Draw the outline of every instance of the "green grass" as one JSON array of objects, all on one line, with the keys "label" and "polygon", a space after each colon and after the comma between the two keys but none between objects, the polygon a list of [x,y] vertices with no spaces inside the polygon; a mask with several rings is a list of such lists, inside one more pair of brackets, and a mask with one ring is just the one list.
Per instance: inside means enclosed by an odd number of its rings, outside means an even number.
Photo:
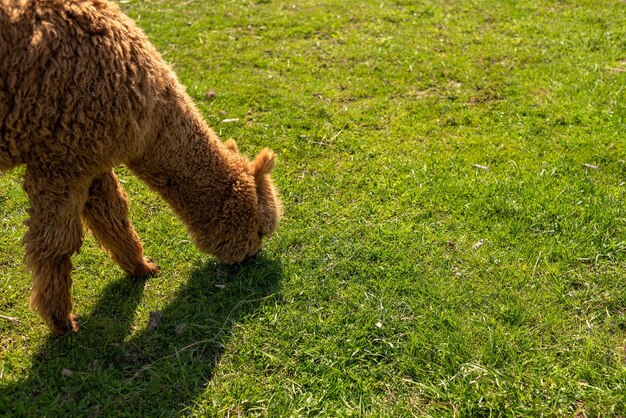
[{"label": "green grass", "polygon": [[[132,218],[150,256],[162,266],[162,274],[143,283],[129,278],[88,238],[75,261],[73,296],[82,332],[55,340],[27,305],[30,280],[23,267],[20,240],[28,203],[20,187],[20,169],[0,177],[0,315],[19,318],[19,325],[0,318],[0,415],[255,416],[600,416],[626,415],[626,225],[625,194],[626,18],[623,1],[307,1],[131,1],[121,4],[170,62],[208,121],[223,138],[236,138],[242,152],[252,155],[267,145],[280,155],[274,175],[286,207],[285,219],[257,261],[228,268],[197,252],[168,207],[125,168],[118,170],[132,201]],[[158,327],[148,326],[151,311],[163,313]]]}]

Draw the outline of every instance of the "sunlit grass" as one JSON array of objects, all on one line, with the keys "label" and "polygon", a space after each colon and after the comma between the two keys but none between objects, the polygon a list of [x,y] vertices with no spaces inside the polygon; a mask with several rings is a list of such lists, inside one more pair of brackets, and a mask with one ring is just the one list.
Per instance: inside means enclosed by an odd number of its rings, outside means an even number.
[{"label": "sunlit grass", "polygon": [[[256,261],[230,269],[197,252],[168,207],[125,168],[118,171],[131,199],[133,221],[150,256],[162,267],[162,274],[143,283],[129,278],[88,238],[75,261],[73,296],[81,333],[55,340],[27,304],[30,280],[22,265],[26,199],[20,188],[20,170],[0,177],[0,315],[19,318],[19,325],[0,318],[0,413],[42,415],[107,415],[296,416],[527,415],[586,416],[626,414],[626,296],[624,183],[626,176],[624,155],[626,62],[626,14],[620,1],[425,1],[360,2],[132,1],[121,4],[170,62],[209,123],[224,138],[235,138],[242,152],[252,155],[267,145],[278,153],[276,179],[287,210],[282,224]],[[156,328],[149,325],[154,311],[163,314]]]}]

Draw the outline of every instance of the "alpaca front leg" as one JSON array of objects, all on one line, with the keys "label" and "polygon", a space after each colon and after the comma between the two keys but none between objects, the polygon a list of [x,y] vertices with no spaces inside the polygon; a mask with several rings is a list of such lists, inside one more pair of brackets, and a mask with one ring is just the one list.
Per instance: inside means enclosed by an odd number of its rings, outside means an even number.
[{"label": "alpaca front leg", "polygon": [[61,334],[71,331],[76,332],[78,328],[76,319],[71,313],[72,308],[71,291],[72,280],[70,275],[72,267],[71,256],[80,249],[82,241],[82,229],[80,219],[80,213],[87,195],[87,182],[80,182],[73,178],[57,176],[58,171],[50,170],[36,172],[27,167],[24,184],[24,188],[30,200],[28,230],[24,237],[25,252],[27,265],[32,275],[31,307],[39,314],[55,334]]},{"label": "alpaca front leg", "polygon": [[72,267],[70,256],[65,256],[49,259],[42,259],[33,254],[27,255],[28,264],[32,274],[33,282],[30,301],[30,306],[41,316],[53,333],[58,335],[78,331],[78,324],[75,316],[71,314],[72,307],[71,292],[72,279],[70,275]]},{"label": "alpaca front leg", "polygon": [[133,276],[143,277],[155,274],[160,270],[155,264],[145,258],[142,245],[138,236],[129,219],[129,208],[126,194],[112,170],[95,178],[90,185],[88,198],[83,211],[83,218],[100,244],[109,251],[112,257],[122,268],[125,272]]}]

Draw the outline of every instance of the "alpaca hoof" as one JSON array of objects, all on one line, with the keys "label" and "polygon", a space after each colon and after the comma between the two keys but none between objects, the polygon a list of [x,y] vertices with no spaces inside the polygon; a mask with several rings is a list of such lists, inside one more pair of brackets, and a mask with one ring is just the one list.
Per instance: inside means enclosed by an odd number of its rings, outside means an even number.
[{"label": "alpaca hoof", "polygon": [[51,322],[51,329],[54,334],[59,336],[67,334],[71,332],[77,333],[79,329],[76,315],[70,315],[68,318],[62,319],[53,318]]},{"label": "alpaca hoof", "polygon": [[135,269],[131,276],[138,277],[150,277],[155,275],[160,272],[160,267],[148,259],[145,259],[144,264]]}]

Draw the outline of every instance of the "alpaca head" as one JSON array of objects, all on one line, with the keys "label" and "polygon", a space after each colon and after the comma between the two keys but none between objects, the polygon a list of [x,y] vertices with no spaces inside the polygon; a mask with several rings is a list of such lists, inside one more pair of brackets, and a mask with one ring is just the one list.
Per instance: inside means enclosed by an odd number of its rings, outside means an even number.
[{"label": "alpaca head", "polygon": [[240,163],[244,171],[243,175],[244,181],[238,182],[233,192],[233,198],[225,205],[224,210],[225,215],[219,237],[207,250],[215,255],[221,262],[230,263],[241,262],[247,257],[256,255],[261,249],[263,244],[263,238],[268,237],[275,231],[282,215],[282,204],[279,198],[278,191],[269,175],[274,167],[276,156],[270,149],[263,149],[252,162],[238,152],[237,144],[231,139],[223,144]]},{"label": "alpaca head", "polygon": [[275,166],[275,153],[268,149],[263,149],[259,155],[253,161],[248,164],[248,168],[255,181],[257,197],[257,204],[259,228],[258,233],[261,240],[264,237],[269,236],[275,231],[282,213],[282,205],[278,197],[277,191],[269,174]]}]

